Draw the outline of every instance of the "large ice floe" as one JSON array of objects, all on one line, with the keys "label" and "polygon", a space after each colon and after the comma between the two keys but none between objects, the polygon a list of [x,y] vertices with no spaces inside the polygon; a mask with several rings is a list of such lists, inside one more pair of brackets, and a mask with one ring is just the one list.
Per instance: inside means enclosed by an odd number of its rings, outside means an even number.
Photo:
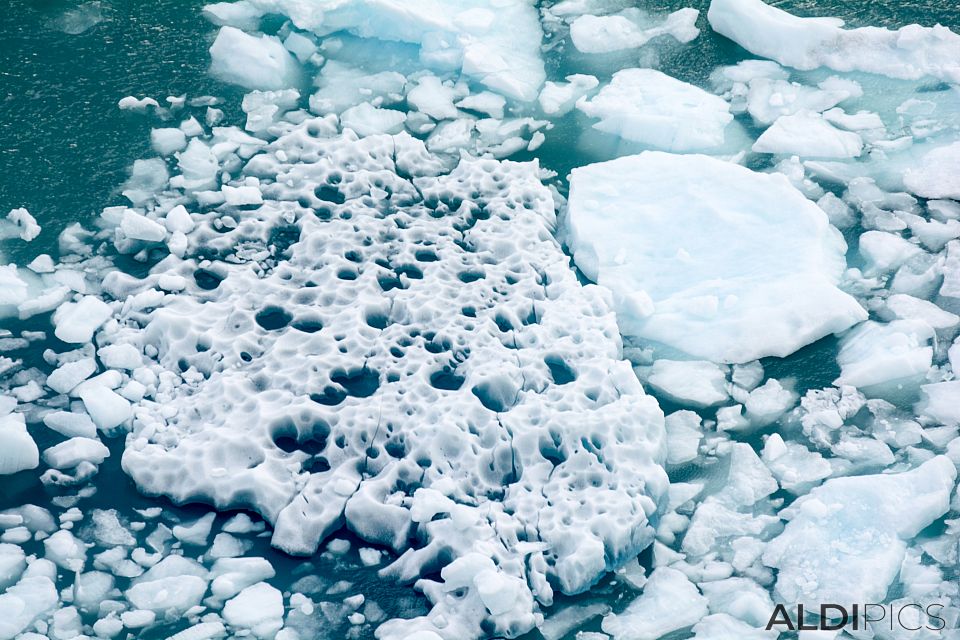
[{"label": "large ice floe", "polygon": [[806,70],[825,67],[839,71],[859,71],[886,75],[898,78],[916,79],[928,76],[955,83],[960,81],[960,36],[943,26],[927,27],[912,25],[893,31],[879,27],[843,28],[843,20],[832,18],[800,18],[760,0],[711,0],[708,16],[710,25],[717,32],[733,40],[752,53],[798,69]]},{"label": "large ice floe", "polygon": [[826,335],[842,331],[867,317],[856,300],[836,287],[845,267],[845,242],[821,209],[808,200],[781,175],[757,173],[738,165],[706,156],[646,152],[576,169],[572,172],[568,216],[568,241],[578,266],[589,278],[612,290],[623,333],[664,344],[686,354],[720,362],[746,362],[765,356],[785,356]]}]

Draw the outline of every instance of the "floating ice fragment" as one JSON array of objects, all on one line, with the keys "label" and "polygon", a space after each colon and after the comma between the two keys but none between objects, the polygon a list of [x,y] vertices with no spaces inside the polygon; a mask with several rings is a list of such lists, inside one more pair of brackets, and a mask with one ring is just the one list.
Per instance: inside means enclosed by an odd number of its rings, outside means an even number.
[{"label": "floating ice fragment", "polygon": [[561,83],[550,81],[545,83],[539,95],[538,100],[542,110],[547,116],[559,117],[570,111],[578,100],[583,97],[590,91],[599,85],[598,79],[592,75],[578,74],[572,74],[565,77],[566,82]]},{"label": "floating ice fragment", "polygon": [[72,343],[85,343],[91,340],[95,331],[112,315],[111,307],[95,296],[84,296],[76,303],[71,302],[65,303],[59,307],[53,317],[56,337],[65,342]]},{"label": "floating ice fragment", "polygon": [[794,189],[783,176],[756,173],[737,165],[705,156],[648,152],[575,169],[571,176],[568,224],[569,241],[576,263],[587,276],[613,291],[622,332],[659,343],[714,362],[747,362],[765,356],[784,356],[828,334],[839,332],[866,318],[866,313],[854,299],[836,287],[845,266],[845,243],[821,209]]},{"label": "floating ice fragment", "polygon": [[98,440],[85,437],[75,437],[46,449],[43,453],[43,459],[46,464],[55,469],[72,469],[85,461],[99,466],[109,455],[109,449]]},{"label": "floating ice fragment", "polygon": [[895,320],[887,324],[868,321],[857,327],[843,337],[837,360],[841,367],[841,374],[833,383],[838,386],[849,385],[864,389],[870,394],[885,397],[896,394],[903,388],[916,388],[932,364],[934,331],[929,325],[920,320]]},{"label": "floating ice fragment", "polygon": [[9,233],[18,237],[24,241],[29,242],[36,238],[41,231],[41,227],[27,209],[23,208],[12,209],[6,216],[6,220],[11,228],[7,229],[6,223],[0,225],[0,239],[6,237]]},{"label": "floating ice fragment", "polygon": [[894,31],[876,27],[865,27],[847,30],[842,28],[843,21],[836,18],[801,18],[758,0],[712,0],[708,13],[708,20],[715,31],[731,39],[752,53],[798,69],[808,70],[823,66],[839,71],[861,71],[899,78],[916,79],[927,75],[951,82],[960,82],[960,36],[940,25],[928,28],[913,24]]},{"label": "floating ice fragment", "polygon": [[785,603],[802,603],[812,608],[824,602],[883,602],[889,586],[899,572],[907,542],[947,511],[957,472],[953,462],[943,456],[936,456],[909,472],[831,479],[797,500],[780,514],[789,521],[783,533],[769,543],[763,554],[763,564],[778,569],[776,591]]},{"label": "floating ice fragment", "polygon": [[818,158],[854,158],[861,154],[863,143],[859,135],[851,131],[844,131],[836,128],[819,115],[810,113],[798,113],[781,116],[757,139],[752,148],[754,152],[790,155]]},{"label": "floating ice fragment", "polygon": [[284,606],[281,592],[274,587],[264,582],[260,582],[242,590],[237,596],[225,603],[223,614],[225,621],[232,627],[236,629],[248,629],[254,636],[265,639],[272,638],[283,625]]},{"label": "floating ice fragment", "polygon": [[276,37],[267,35],[253,36],[231,26],[224,26],[220,30],[215,41],[210,48],[211,60],[210,73],[223,81],[240,85],[249,89],[272,90],[298,86],[300,80],[300,68],[298,62]]},{"label": "floating ice fragment", "polygon": [[660,22],[640,9],[631,6],[616,14],[604,16],[588,15],[579,16],[570,24],[570,36],[577,50],[586,53],[606,53],[639,47],[659,36],[669,35],[682,43],[690,42],[699,35],[699,30],[695,25],[700,12],[696,9],[686,8],[673,12]]},{"label": "floating ice fragment", "polygon": [[463,74],[508,97],[523,101],[533,101],[546,76],[540,54],[541,31],[537,10],[525,0],[506,0],[499,2],[462,3],[457,0],[427,0],[410,5],[398,5],[389,0],[361,0],[347,4],[334,0],[305,3],[295,0],[250,0],[251,6],[287,15],[298,28],[323,36],[339,31],[348,31],[360,37],[413,43],[420,46],[420,61],[428,67],[440,70],[459,68]]},{"label": "floating ice fragment", "polygon": [[671,399],[684,405],[696,407],[705,407],[723,403],[729,396],[726,389],[726,372],[724,368],[710,362],[700,361],[679,361],[664,359],[657,359],[649,371],[647,382],[655,389],[666,395]]},{"label": "floating ice fragment", "polygon": [[904,184],[909,191],[925,198],[945,198],[960,199],[960,173],[957,169],[960,164],[960,142],[955,142],[951,144],[934,148],[924,155],[917,166],[909,168],[904,176]]},{"label": "floating ice fragment", "polygon": [[708,601],[685,575],[676,569],[668,567],[659,567],[652,573],[641,595],[631,603],[619,614],[612,614],[603,618],[602,629],[618,640],[656,640],[672,632],[694,625],[708,613]]},{"label": "floating ice fragment", "polygon": [[733,119],[727,103],[722,99],[699,88],[652,69],[635,68],[617,71],[609,84],[602,88],[598,94],[589,100],[583,99],[577,102],[577,108],[588,116],[601,120],[593,128],[635,142],[670,151],[703,150],[723,145],[725,128]]},{"label": "floating ice fragment", "polygon": [[23,415],[18,413],[13,413],[0,417],[0,475],[7,475],[35,468],[39,465],[39,453],[36,443],[27,431]]}]

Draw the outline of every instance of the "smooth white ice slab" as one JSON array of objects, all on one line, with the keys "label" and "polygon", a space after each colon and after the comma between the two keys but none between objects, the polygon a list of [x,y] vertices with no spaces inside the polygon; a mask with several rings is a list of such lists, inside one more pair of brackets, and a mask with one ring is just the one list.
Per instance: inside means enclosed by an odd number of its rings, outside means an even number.
[{"label": "smooth white ice slab", "polygon": [[[886,395],[907,386],[917,387],[932,364],[934,331],[927,323],[920,320],[896,320],[887,324],[870,321],[858,326],[843,337],[837,360],[841,367],[841,375],[833,382],[837,386],[848,385],[872,390],[874,394]],[[896,383],[893,388],[886,388],[892,383]]]},{"label": "smooth white ice slab", "polygon": [[300,71],[297,61],[276,37],[265,35],[254,36],[231,26],[224,26],[220,30],[216,39],[210,49],[211,61],[210,73],[223,81],[240,85],[248,89],[273,90],[296,86],[299,82]]},{"label": "smooth white ice slab", "polygon": [[250,0],[249,4],[263,11],[287,15],[298,28],[323,36],[339,31],[347,31],[361,37],[420,44],[420,61],[428,67],[440,70],[459,68],[463,74],[508,97],[526,101],[534,100],[546,77],[540,54],[541,29],[536,8],[526,0],[508,0],[497,2],[482,0],[424,0],[413,3],[398,3],[391,0],[359,0],[351,2],[340,0],[319,0],[312,2],[297,0]]},{"label": "smooth white ice slab", "polygon": [[763,563],[778,570],[776,592],[787,603],[802,603],[815,606],[829,602],[883,602],[889,586],[899,572],[907,542],[947,511],[957,472],[953,462],[945,456],[936,456],[910,472],[831,479],[800,498],[780,514],[789,521],[783,533],[769,543],[763,553]]},{"label": "smooth white ice slab", "polygon": [[586,53],[606,53],[639,47],[659,36],[670,35],[682,44],[691,41],[699,35],[699,30],[695,25],[700,12],[696,9],[686,8],[673,12],[660,21],[635,7],[630,7],[616,14],[603,16],[591,15],[581,15],[570,24],[570,37],[577,50]]},{"label": "smooth white ice slab", "polygon": [[780,116],[767,130],[762,133],[752,147],[755,152],[818,158],[854,158],[860,156],[863,146],[863,141],[857,133],[842,130],[835,127],[818,114],[805,112]]},{"label": "smooth white ice slab", "polygon": [[568,241],[578,266],[589,278],[613,290],[621,329],[625,334],[662,343],[686,353],[716,362],[746,362],[767,356],[785,356],[826,335],[842,331],[867,317],[854,299],[836,287],[845,266],[845,243],[820,208],[805,198],[781,175],[756,173],[744,167],[705,156],[648,152],[575,169],[572,173],[567,223]]},{"label": "smooth white ice slab", "polygon": [[36,444],[26,429],[23,414],[14,413],[0,417],[0,475],[12,474],[21,471],[36,468],[39,464],[39,452]]},{"label": "smooth white ice slab", "polygon": [[689,151],[709,149],[723,144],[725,127],[733,120],[728,105],[724,100],[693,85],[683,82],[656,70],[636,68],[621,70],[614,74],[611,82],[590,100],[580,100],[576,107],[587,116],[601,120],[592,128],[635,142],[670,151]]},{"label": "smooth white ice slab", "polygon": [[923,156],[918,164],[909,168],[904,175],[904,183],[908,190],[920,196],[927,198],[945,198],[960,199],[960,171],[956,168],[960,166],[960,141],[947,145],[934,148]]},{"label": "smooth white ice slab", "polygon": [[650,369],[647,381],[652,387],[679,403],[696,407],[712,406],[724,402],[729,396],[726,390],[726,369],[710,362],[700,361],[677,361],[659,358]]},{"label": "smooth white ice slab", "polygon": [[927,75],[951,82],[960,82],[960,36],[940,25],[928,28],[913,24],[894,31],[876,27],[842,29],[843,21],[837,18],[801,18],[757,0],[711,0],[708,19],[713,30],[729,38],[752,53],[798,69],[808,70],[823,66],[839,71],[859,71],[915,80]]}]

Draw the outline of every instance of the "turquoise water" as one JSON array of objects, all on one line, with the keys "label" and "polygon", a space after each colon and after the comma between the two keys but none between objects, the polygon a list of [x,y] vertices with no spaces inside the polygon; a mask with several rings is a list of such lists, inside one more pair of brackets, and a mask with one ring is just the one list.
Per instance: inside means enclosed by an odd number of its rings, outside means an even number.
[{"label": "turquoise water", "polygon": [[[65,14],[78,6],[70,1],[0,1],[0,149],[0,213],[19,206],[29,208],[45,230],[33,244],[13,243],[3,248],[5,257],[23,264],[40,252],[56,253],[56,234],[73,222],[89,223],[104,206],[120,203],[119,189],[133,160],[150,155],[149,130],[162,125],[155,116],[118,110],[117,101],[126,95],[151,96],[163,103],[166,96],[212,95],[222,98],[228,121],[237,122],[241,91],[207,76],[208,48],[216,29],[199,15],[203,2],[188,0],[128,1],[100,2],[101,22],[84,26]],[[349,580],[393,615],[423,612],[423,600],[409,591],[378,580],[372,570],[358,568],[355,558],[315,559],[312,566],[274,551],[262,540],[252,552],[267,557],[277,569],[281,587],[308,572]],[[820,3],[793,0],[772,3],[802,15],[838,15],[853,25],[897,26],[912,22],[960,26],[960,6],[934,2],[892,2]],[[661,12],[694,5],[702,10],[697,47],[669,46],[659,52],[659,66],[677,78],[703,86],[713,68],[748,57],[742,49],[709,31],[705,18],[707,3],[678,0],[643,6]],[[836,377],[836,340],[828,337],[785,360],[765,361],[768,376],[795,379],[799,391],[825,385]],[[114,456],[100,469],[100,493],[85,502],[85,507],[129,509],[161,504],[187,520],[200,514],[204,507],[176,508],[164,502],[141,497],[119,467],[120,439],[110,442]],[[539,157],[544,165],[564,176],[572,168],[619,150],[598,150],[594,156],[575,149],[578,126],[575,112],[559,123],[537,154],[521,153],[518,158]],[[0,488],[0,509],[28,502],[40,504],[51,497],[32,471],[5,478]],[[614,58],[580,56],[575,53],[548,58],[550,77],[578,71],[608,76]],[[621,583],[606,581],[589,595],[617,606],[633,593]],[[23,323],[8,321],[5,328],[49,329],[45,317]],[[37,346],[11,354],[31,362],[40,360]],[[38,430],[36,437],[41,449],[57,440],[48,431]]]}]

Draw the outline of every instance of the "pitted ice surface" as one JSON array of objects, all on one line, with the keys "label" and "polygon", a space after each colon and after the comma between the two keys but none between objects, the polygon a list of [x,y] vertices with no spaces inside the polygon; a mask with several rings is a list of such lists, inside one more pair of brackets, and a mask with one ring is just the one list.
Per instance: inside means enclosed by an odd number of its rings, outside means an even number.
[{"label": "pitted ice surface", "polygon": [[156,394],[137,406],[122,465],[144,493],[227,508],[250,507],[274,523],[273,545],[292,554],[312,554],[327,535],[345,525],[363,539],[403,554],[384,574],[408,581],[439,570],[444,583],[419,582],[436,607],[427,618],[389,621],[379,632],[388,639],[427,629],[446,638],[523,634],[539,621],[538,604],[550,604],[553,592],[578,593],[652,543],[655,514],[666,490],[663,417],[654,399],[647,396],[622,355],[617,325],[605,288],[580,284],[553,235],[554,203],[536,164],[465,158],[450,173],[411,136],[335,134],[319,119],[285,126],[288,131],[234,169],[234,185],[259,183],[263,204],[213,207],[187,202],[195,228],[186,235],[186,249],[163,260],[142,280],[116,274],[104,284],[111,295],[126,299],[114,343],[128,342],[155,356]]}]

